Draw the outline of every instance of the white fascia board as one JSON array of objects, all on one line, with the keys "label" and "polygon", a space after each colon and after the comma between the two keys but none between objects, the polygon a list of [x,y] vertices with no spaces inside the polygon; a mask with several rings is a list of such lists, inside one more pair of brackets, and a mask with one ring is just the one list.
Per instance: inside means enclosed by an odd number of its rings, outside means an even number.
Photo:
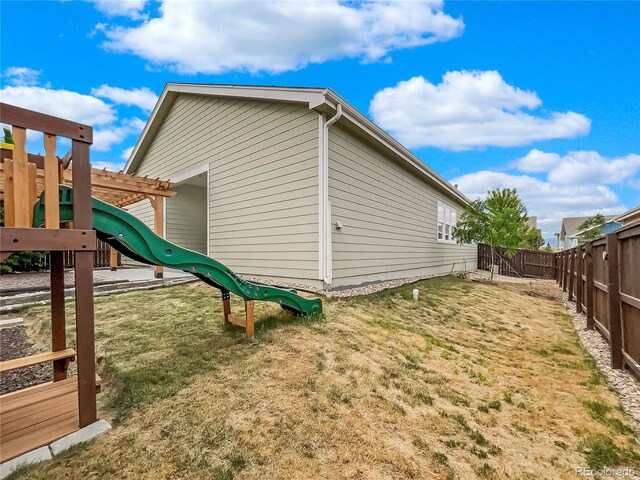
[{"label": "white fascia board", "polygon": [[319,89],[306,89],[279,87],[265,87],[233,85],[181,84],[177,83],[168,83],[167,88],[172,92],[189,94],[252,99],[282,101],[298,103],[308,103],[310,108],[314,108],[318,105],[324,103],[324,97],[323,90]]},{"label": "white fascia board", "polygon": [[634,216],[640,213],[640,206],[637,206],[625,212],[614,219],[617,223],[623,222],[629,218]]}]

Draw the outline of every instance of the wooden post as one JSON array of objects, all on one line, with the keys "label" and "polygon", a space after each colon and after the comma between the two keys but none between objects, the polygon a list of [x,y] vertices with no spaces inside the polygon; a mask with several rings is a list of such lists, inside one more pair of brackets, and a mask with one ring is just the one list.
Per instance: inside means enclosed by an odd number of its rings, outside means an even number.
[{"label": "wooden post", "polygon": [[622,338],[621,309],[620,295],[618,241],[616,233],[611,233],[606,236],[606,242],[608,269],[607,287],[608,289],[608,307],[611,359],[611,365],[613,369],[623,369]]},{"label": "wooden post", "polygon": [[13,181],[14,199],[19,200],[14,202],[14,223],[16,227],[22,227],[27,228],[31,227],[30,220],[30,211],[29,202],[24,200],[29,199],[29,188],[28,163],[26,149],[26,129],[13,126],[12,133],[15,144],[13,154]]},{"label": "wooden post", "polygon": [[585,244],[585,270],[586,276],[585,287],[587,318],[587,329],[594,329],[595,326],[594,321],[594,274],[593,251],[592,241]]},{"label": "wooden post", "polygon": [[584,260],[583,257],[582,246],[578,246],[576,253],[576,313],[582,313],[583,291],[583,279],[582,281],[583,265]]},{"label": "wooden post", "polygon": [[[154,210],[154,233],[159,236],[164,237],[164,197],[159,195],[154,195],[152,201],[151,199]],[[163,266],[154,266],[154,278],[163,278]]]},{"label": "wooden post", "polygon": [[59,214],[59,196],[58,192],[59,178],[58,160],[55,154],[56,146],[56,137],[45,133],[44,140],[44,144],[46,153],[44,160],[44,172],[45,212],[45,224],[46,228],[51,228],[55,229],[59,228],[60,221]]},{"label": "wooden post", "polygon": [[14,187],[13,164],[13,160],[5,159],[4,164],[5,181],[4,190],[4,225],[7,227],[15,227],[15,200]]},{"label": "wooden post", "polygon": [[[49,251],[50,259],[50,278],[51,300],[51,318],[52,322],[51,326],[52,336],[52,351],[60,351],[66,349],[66,329],[65,308],[64,285],[64,253],[61,251]],[[63,380],[67,378],[68,359],[53,361],[53,382]]]},{"label": "wooden post", "polygon": [[577,247],[570,250],[569,253],[569,278],[568,297],[569,301],[574,301],[574,291],[575,277],[574,272],[575,268],[576,256]]},{"label": "wooden post", "polygon": [[254,338],[254,300],[245,300],[246,324],[245,329],[247,338]]},{"label": "wooden post", "polygon": [[[96,398],[94,314],[93,291],[93,251],[75,251],[75,291],[76,337],[78,392],[79,427],[82,428],[96,421],[97,417]],[[92,225],[91,186],[89,144],[74,140],[72,144],[74,198],[73,207],[75,228],[91,230]]]},{"label": "wooden post", "polygon": [[222,294],[223,306],[223,310],[224,322],[228,324],[229,323],[231,323],[229,318],[231,314],[230,295],[228,291],[223,291]]},{"label": "wooden post", "polygon": [[117,271],[118,263],[118,252],[113,247],[109,247],[109,258],[110,270],[113,271]]},{"label": "wooden post", "polygon": [[567,291],[567,254],[566,250],[563,250],[561,256],[562,254],[562,291],[565,292]]}]

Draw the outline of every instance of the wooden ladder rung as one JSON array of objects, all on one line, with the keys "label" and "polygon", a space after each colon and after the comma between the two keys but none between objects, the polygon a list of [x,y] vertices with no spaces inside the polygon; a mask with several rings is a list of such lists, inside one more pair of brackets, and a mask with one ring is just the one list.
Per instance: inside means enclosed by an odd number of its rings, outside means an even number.
[{"label": "wooden ladder rung", "polygon": [[0,373],[3,373],[12,370],[42,363],[64,359],[74,360],[77,352],[73,349],[66,349],[61,351],[51,352],[47,352],[21,358],[0,362]]}]

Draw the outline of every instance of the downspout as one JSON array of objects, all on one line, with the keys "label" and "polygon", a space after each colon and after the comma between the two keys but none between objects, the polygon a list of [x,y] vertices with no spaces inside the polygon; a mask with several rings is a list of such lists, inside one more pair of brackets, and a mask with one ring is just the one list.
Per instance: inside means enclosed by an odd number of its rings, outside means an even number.
[{"label": "downspout", "polygon": [[329,200],[328,178],[329,166],[329,127],[340,119],[342,115],[342,105],[338,103],[336,109],[336,114],[331,118],[323,122],[321,144],[320,173],[319,185],[320,195],[319,202],[320,206],[319,211],[319,218],[321,253],[321,271],[322,279],[326,287],[330,286],[332,282],[332,253],[331,236],[332,232],[331,225],[331,208]]}]

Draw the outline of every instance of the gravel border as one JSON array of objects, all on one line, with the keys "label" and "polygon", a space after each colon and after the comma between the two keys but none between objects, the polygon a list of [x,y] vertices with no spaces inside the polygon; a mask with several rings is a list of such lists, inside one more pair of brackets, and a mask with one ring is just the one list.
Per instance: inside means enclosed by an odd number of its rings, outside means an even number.
[{"label": "gravel border", "polygon": [[265,284],[283,288],[289,288],[310,293],[322,295],[328,298],[343,298],[361,295],[366,295],[378,292],[386,289],[393,288],[431,278],[454,275],[461,272],[458,271],[454,272],[450,272],[427,275],[408,277],[393,280],[372,282],[365,284],[352,287],[342,287],[332,290],[324,290],[305,285],[300,284],[275,281],[253,277],[241,277],[246,280]]},{"label": "gravel border", "polygon": [[560,301],[566,308],[572,319],[581,344],[594,359],[597,366],[605,376],[610,386],[619,394],[622,408],[636,422],[636,428],[640,431],[640,382],[627,370],[618,370],[611,368],[610,348],[607,342],[597,329],[587,329],[587,321],[586,314],[575,312],[575,303],[568,301],[568,293],[563,293]]},{"label": "gravel border", "polygon": [[386,289],[393,288],[431,278],[440,277],[451,275],[460,272],[446,272],[434,274],[409,277],[385,281],[376,282],[349,288],[334,290],[324,291],[321,293],[330,298],[343,298],[361,295],[366,295],[378,292]]}]

